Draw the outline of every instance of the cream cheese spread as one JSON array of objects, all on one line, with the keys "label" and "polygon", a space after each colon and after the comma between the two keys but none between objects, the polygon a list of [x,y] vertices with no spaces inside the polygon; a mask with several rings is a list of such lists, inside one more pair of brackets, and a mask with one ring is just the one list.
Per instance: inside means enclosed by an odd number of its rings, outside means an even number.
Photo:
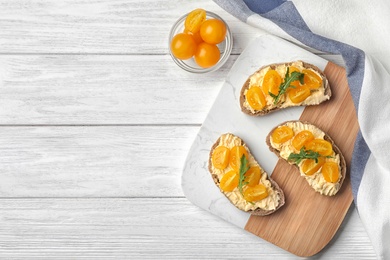
[{"label": "cream cheese spread", "polygon": [[[341,175],[338,182],[332,183],[326,181],[321,172],[321,167],[317,172],[312,175],[307,175],[302,171],[300,165],[304,162],[302,161],[298,166],[300,170],[300,175],[304,177],[312,188],[316,191],[323,195],[332,196],[336,194],[341,187],[340,183]],[[291,128],[295,134],[305,130],[311,131],[316,139],[324,139],[325,133],[316,127],[310,124],[305,124],[298,121],[288,122],[285,125]],[[299,153],[299,151],[294,148],[291,143],[292,139],[289,140],[281,144],[274,143],[271,135],[270,140],[271,146],[279,151],[282,158],[286,160],[291,153]],[[339,167],[339,171],[341,172],[340,160],[340,156],[333,151],[333,153],[329,157],[325,159],[326,162],[331,161],[337,163]],[[293,164],[292,161],[288,163]]]},{"label": "cream cheese spread", "polygon": [[[269,95],[265,95],[266,102],[266,106],[261,110],[268,110],[272,109],[276,107],[283,108],[295,106],[316,105],[322,102],[330,99],[330,95],[325,95],[325,85],[323,81],[322,84],[317,90],[312,90],[310,96],[303,101],[299,103],[293,103],[290,98],[286,94],[282,96],[278,103],[275,106],[274,99]],[[248,89],[247,88],[244,92],[245,97],[248,90],[252,86],[257,86],[261,87],[263,83],[264,76],[271,69],[270,65],[253,74],[250,78]],[[301,71],[304,69],[309,69],[320,77],[322,76],[316,71],[310,68],[305,68],[302,61],[295,61],[289,65],[283,64],[278,65],[275,69],[282,78],[284,79],[287,69],[287,67],[292,66],[296,67]],[[257,111],[250,106],[246,98],[243,104],[244,107],[254,113]]]},{"label": "cream cheese spread", "polygon": [[[272,210],[276,209],[279,204],[280,200],[280,195],[278,191],[273,189],[272,185],[268,178],[267,174],[262,168],[251,154],[247,146],[245,144],[244,146],[248,153],[248,162],[250,166],[256,166],[260,168],[261,174],[260,183],[264,185],[267,189],[268,193],[268,197],[258,201],[253,202],[249,202],[245,200],[243,196],[237,186],[232,192],[226,192],[220,189],[231,202],[237,207],[242,210],[246,211],[255,210],[259,208],[265,210]],[[220,137],[219,141],[218,146],[225,146],[230,149],[235,146],[241,145],[241,139],[231,134],[225,134]],[[213,173],[217,175],[219,181],[222,177],[226,173],[233,169],[229,166],[223,170],[218,169],[211,165],[211,169]]]}]

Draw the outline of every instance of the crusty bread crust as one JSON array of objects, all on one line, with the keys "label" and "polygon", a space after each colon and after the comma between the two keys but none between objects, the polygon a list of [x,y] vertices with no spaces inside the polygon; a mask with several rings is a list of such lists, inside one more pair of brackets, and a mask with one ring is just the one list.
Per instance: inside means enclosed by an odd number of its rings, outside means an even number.
[{"label": "crusty bread crust", "polygon": [[[279,193],[280,197],[279,203],[278,204],[276,208],[272,210],[266,210],[259,208],[252,210],[246,211],[249,213],[253,215],[262,216],[268,215],[274,212],[280,208],[285,204],[285,199],[284,194],[282,190],[276,182],[269,176],[268,175],[268,179],[271,183],[272,188]],[[220,182],[218,178],[217,174],[213,173],[212,168],[212,162],[211,160],[212,154],[215,148],[219,145],[221,137],[219,137],[212,147],[209,154],[208,168],[213,180],[215,184],[219,187]],[[240,138],[239,138],[241,142],[240,145],[244,145],[248,147],[244,141]],[[248,150],[248,154],[250,154],[250,152],[249,147]],[[230,133],[226,133],[232,135],[234,135]]]},{"label": "crusty bread crust", "polygon": [[[322,130],[325,133],[324,140],[329,141],[332,145],[333,151],[340,156],[340,164],[341,172],[340,170],[341,178],[339,182],[341,188],[346,175],[346,170],[347,168],[345,159],[341,151],[330,136],[325,132]],[[266,138],[266,142],[270,150],[271,151],[276,154],[279,158],[285,160],[285,159],[280,156],[280,152],[276,149],[272,147],[270,138],[273,131],[278,127],[286,124],[290,122],[294,123],[295,122],[299,122],[304,124],[311,125],[319,129],[318,127],[306,121],[294,120],[290,120],[292,121],[287,121],[280,124],[274,127],[269,133]],[[298,165],[294,164],[293,165],[298,169],[299,171],[299,169]]]},{"label": "crusty bread crust", "polygon": [[[291,66],[294,62],[290,62],[286,63],[277,63],[264,66],[263,66],[250,76],[248,78],[244,84],[241,90],[240,95],[240,106],[243,113],[253,116],[262,116],[270,113],[285,108],[275,107],[274,107],[268,110],[258,110],[253,112],[249,109],[244,106],[245,98],[246,100],[245,94],[244,94],[247,89],[249,89],[250,79],[252,76],[264,69],[268,67],[272,69],[274,69],[281,65]],[[301,61],[298,62],[302,62],[304,68],[311,69],[315,70],[321,77],[323,81],[324,87],[324,95],[331,97],[331,90],[328,79],[327,78],[323,72],[317,66]]]}]

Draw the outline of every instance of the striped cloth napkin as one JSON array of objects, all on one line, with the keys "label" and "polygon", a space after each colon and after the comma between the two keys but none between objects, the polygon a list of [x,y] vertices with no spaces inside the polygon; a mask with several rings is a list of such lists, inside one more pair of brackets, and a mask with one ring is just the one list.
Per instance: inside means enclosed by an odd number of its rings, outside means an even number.
[{"label": "striped cloth napkin", "polygon": [[373,2],[361,0],[319,0],[315,1],[305,0],[288,1],[284,0],[213,0],[221,7],[247,24],[260,28],[272,34],[316,50],[328,53],[341,55],[345,63],[349,85],[357,113],[360,130],[356,141],[350,170],[351,176],[351,182],[356,208],[376,252],[378,259],[390,259],[390,101],[390,28],[390,2],[386,0],[380,0]]}]

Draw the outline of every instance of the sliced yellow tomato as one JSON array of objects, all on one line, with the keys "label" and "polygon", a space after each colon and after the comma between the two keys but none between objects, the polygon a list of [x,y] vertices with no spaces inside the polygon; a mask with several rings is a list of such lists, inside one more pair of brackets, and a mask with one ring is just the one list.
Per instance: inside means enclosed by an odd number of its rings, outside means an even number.
[{"label": "sliced yellow tomato", "polygon": [[212,154],[212,163],[214,167],[221,170],[225,169],[228,165],[229,161],[230,149],[225,146],[217,146],[219,147],[215,148]]},{"label": "sliced yellow tomato", "polygon": [[296,104],[302,102],[311,95],[311,92],[309,87],[305,85],[302,85],[294,88],[290,88],[288,92],[288,95],[291,101]]},{"label": "sliced yellow tomato", "polygon": [[230,154],[229,163],[230,167],[231,167],[238,172],[240,168],[241,163],[241,159],[244,154],[247,159],[248,157],[248,153],[245,147],[241,145],[239,146],[235,146],[230,149]]},{"label": "sliced yellow tomato", "polygon": [[272,139],[273,142],[278,144],[283,143],[291,139],[294,135],[293,129],[287,126],[281,126],[279,127],[278,127],[273,131],[271,135]]},{"label": "sliced yellow tomato", "polygon": [[291,74],[293,72],[301,72],[300,69],[294,66],[289,66],[289,73]]},{"label": "sliced yellow tomato", "polygon": [[292,140],[292,146],[299,151],[304,145],[311,141],[315,138],[312,132],[307,130],[304,130],[296,134]]},{"label": "sliced yellow tomato", "polygon": [[[290,74],[295,71],[296,72],[301,72],[300,69],[294,66],[289,66],[289,72]],[[301,85],[299,80],[296,80],[292,82],[289,84],[296,87],[299,87]]]},{"label": "sliced yellow tomato", "polygon": [[270,91],[273,95],[278,95],[279,91],[279,88],[281,84],[282,80],[281,76],[279,74],[276,70],[269,70],[265,75],[263,81],[262,88],[265,95],[268,95]]},{"label": "sliced yellow tomato", "polygon": [[333,153],[332,144],[328,141],[321,139],[315,139],[307,143],[306,147],[305,145],[306,150],[311,150],[315,152],[317,152],[322,156],[328,156],[332,154]]},{"label": "sliced yellow tomato", "polygon": [[325,162],[325,158],[323,157],[319,157],[317,162],[313,159],[305,159],[301,165],[300,166],[301,169],[304,174],[308,175],[312,175],[318,171],[322,166]]},{"label": "sliced yellow tomato", "polygon": [[323,164],[322,169],[322,174],[324,178],[327,182],[334,183],[338,182],[338,181],[340,177],[340,172],[338,164],[334,162],[327,162]]},{"label": "sliced yellow tomato", "polygon": [[184,23],[185,29],[187,31],[191,31],[189,32],[195,33],[199,31],[202,24],[206,19],[206,11],[203,9],[199,8],[190,12],[187,16]]},{"label": "sliced yellow tomato", "polygon": [[268,192],[266,188],[263,184],[258,184],[254,186],[249,186],[245,189],[243,193],[244,199],[250,202],[258,201],[268,197]]},{"label": "sliced yellow tomato", "polygon": [[260,168],[257,166],[251,166],[248,171],[244,174],[245,178],[245,180],[243,181],[247,182],[246,186],[254,186],[258,184],[260,180],[261,174]]},{"label": "sliced yellow tomato", "polygon": [[322,84],[322,80],[320,76],[313,71],[308,69],[305,69],[301,72],[304,73],[304,85],[308,87],[310,88],[308,89],[318,89]]},{"label": "sliced yellow tomato", "polygon": [[246,97],[249,104],[252,108],[256,110],[260,110],[264,108],[266,104],[265,96],[259,86],[253,86],[249,88],[246,94]]},{"label": "sliced yellow tomato", "polygon": [[238,172],[234,171],[230,171],[223,175],[220,181],[220,188],[224,191],[230,192],[234,190],[238,185],[239,181],[239,176]]}]

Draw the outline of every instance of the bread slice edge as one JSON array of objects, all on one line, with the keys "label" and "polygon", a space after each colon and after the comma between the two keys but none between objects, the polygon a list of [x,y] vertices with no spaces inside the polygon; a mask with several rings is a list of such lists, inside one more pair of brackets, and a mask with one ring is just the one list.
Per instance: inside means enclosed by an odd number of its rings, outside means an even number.
[{"label": "bread slice edge", "polygon": [[[255,110],[253,113],[251,110],[244,106],[245,100],[246,102],[245,92],[250,86],[250,80],[252,76],[266,68],[269,67],[272,69],[276,69],[279,66],[283,65],[287,66],[291,66],[295,62],[302,62],[304,68],[308,69],[312,69],[319,73],[323,81],[324,87],[324,95],[330,98],[332,94],[330,86],[329,81],[323,71],[316,66],[312,64],[298,60],[298,61],[289,62],[283,63],[275,63],[263,66],[249,76],[241,88],[239,101],[240,103],[241,111],[246,114],[253,116],[262,116],[279,110],[289,108],[287,107],[283,108],[279,107],[274,107],[268,110]],[[305,106],[318,105],[320,104],[310,104],[306,105],[298,105],[301,106]]]},{"label": "bread slice edge", "polygon": [[[270,182],[273,189],[279,193],[279,202],[276,208],[271,210],[265,210],[260,208],[254,209],[256,210],[242,211],[250,213],[252,215],[261,216],[265,216],[273,213],[282,207],[285,203],[285,198],[283,190],[280,187],[266,172],[267,178]],[[232,135],[240,139],[240,145],[244,145],[247,147],[248,153],[252,155],[248,146],[241,138],[231,133],[226,133],[221,135],[213,145],[211,149],[209,154],[208,169],[214,182],[220,190],[230,202],[234,205],[234,204],[223,192],[220,188],[219,184],[219,180],[217,174],[213,173],[212,168],[212,154],[214,150],[219,144],[222,136],[228,134]],[[255,159],[257,163],[261,166],[259,162]]]},{"label": "bread slice edge", "polygon": [[[332,145],[333,151],[340,156],[340,165],[341,171],[340,169],[341,178],[339,182],[340,183],[340,187],[338,191],[334,195],[338,193],[341,188],[346,176],[347,172],[347,167],[346,162],[344,156],[339,148],[335,143],[333,139],[327,133],[317,126],[307,121],[295,120],[289,120],[291,121],[286,121],[275,126],[269,133],[266,138],[266,143],[271,151],[277,155],[279,159],[281,159],[286,160],[280,156],[280,152],[271,145],[271,135],[274,130],[278,127],[286,124],[289,123],[299,122],[303,124],[307,124],[313,126],[318,129],[325,133],[324,138],[324,140],[329,141]],[[299,166],[295,164],[291,164],[295,167],[299,170]]]}]

